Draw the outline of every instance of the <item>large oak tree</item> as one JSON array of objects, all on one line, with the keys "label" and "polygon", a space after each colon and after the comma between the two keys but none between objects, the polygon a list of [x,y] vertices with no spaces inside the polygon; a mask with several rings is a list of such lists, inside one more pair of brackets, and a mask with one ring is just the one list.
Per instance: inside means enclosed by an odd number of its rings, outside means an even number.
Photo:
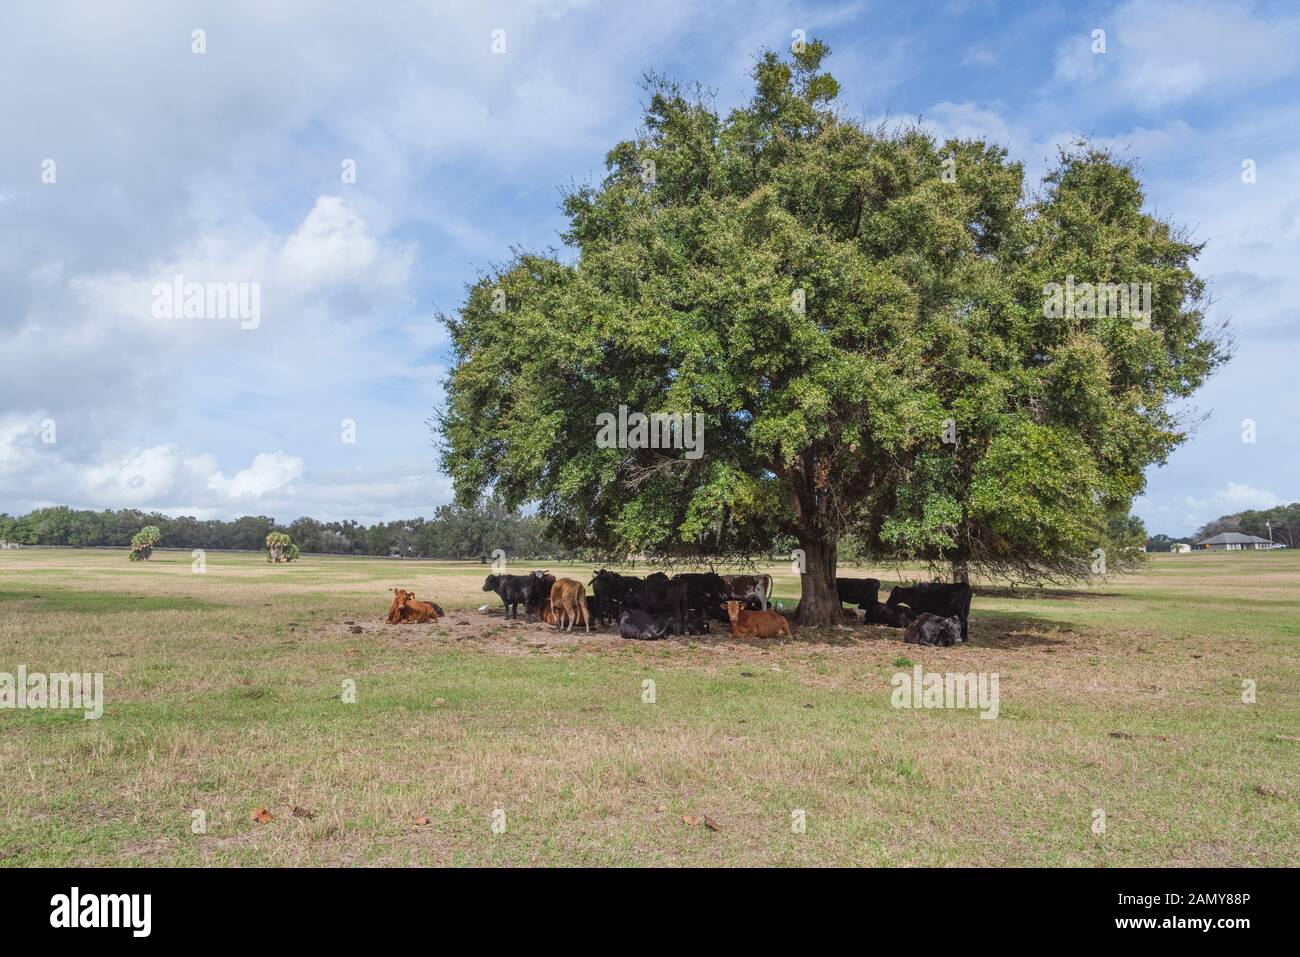
[{"label": "large oak tree", "polygon": [[[459,314],[445,317],[456,356],[437,421],[443,463],[464,503],[490,490],[510,506],[531,502],[566,541],[618,553],[692,556],[757,552],[780,538],[796,540],[805,558],[799,619],[807,625],[838,620],[834,583],[838,541],[849,532],[872,555],[925,559],[1034,577],[1087,574],[1094,552],[1143,486],[1143,472],[1186,437],[1174,408],[1226,357],[1223,343],[1204,329],[1203,285],[1189,266],[1200,248],[1148,213],[1132,168],[1084,145],[1066,152],[1034,196],[1003,147],[957,139],[939,145],[921,129],[868,128],[834,110],[839,84],[820,68],[827,49],[814,41],[785,61],[769,51],[757,61],[753,101],[722,118],[706,94],[651,77],[643,129],[608,152],[605,179],[566,195],[570,255],[522,253],[472,284]],[[668,449],[600,447],[597,415],[633,412],[702,413],[705,427],[702,457]],[[1046,287],[1067,284],[1151,283],[1151,309],[1138,318],[1108,309],[1045,309]]]}]

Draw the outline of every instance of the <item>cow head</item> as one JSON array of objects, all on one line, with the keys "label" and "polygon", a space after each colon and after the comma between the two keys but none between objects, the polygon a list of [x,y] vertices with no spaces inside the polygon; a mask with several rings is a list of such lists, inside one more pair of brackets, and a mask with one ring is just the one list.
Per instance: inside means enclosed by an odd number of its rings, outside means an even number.
[{"label": "cow head", "polygon": [[720,604],[720,608],[724,609],[727,613],[728,618],[731,622],[735,622],[739,617],[740,613],[743,608],[743,602],[736,600],[730,600]]},{"label": "cow head", "polygon": [[487,592],[495,591],[499,583],[500,576],[494,574],[486,577],[482,590],[482,591]]},{"label": "cow head", "polygon": [[950,646],[962,643],[961,621],[958,615],[940,619],[941,629],[940,645]]},{"label": "cow head", "polygon": [[909,605],[915,600],[913,590],[907,586],[895,586],[891,591],[886,602],[886,607],[892,608],[899,604],[905,604]]}]

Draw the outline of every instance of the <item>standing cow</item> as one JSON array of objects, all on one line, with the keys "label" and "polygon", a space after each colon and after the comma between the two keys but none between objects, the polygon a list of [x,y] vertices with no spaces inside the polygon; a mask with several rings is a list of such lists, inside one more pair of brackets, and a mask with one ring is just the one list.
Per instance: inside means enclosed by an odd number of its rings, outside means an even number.
[{"label": "standing cow", "polygon": [[873,578],[858,579],[858,578],[837,577],[835,581],[838,598],[841,604],[847,603],[857,605],[859,609],[870,614],[871,610],[878,602],[879,598],[880,581]]},{"label": "standing cow", "polygon": [[534,574],[524,575],[498,575],[494,574],[486,577],[482,590],[486,592],[496,592],[501,599],[508,618],[517,619],[519,605],[524,605],[527,622],[533,622],[533,610],[536,606],[534,596],[539,586],[539,579]]},{"label": "standing cow", "polygon": [[720,609],[720,603],[726,600],[725,593],[727,589],[723,578],[715,573],[682,573],[674,576],[672,581],[684,584],[686,588],[686,608],[698,610],[704,615],[720,621],[727,620]]},{"label": "standing cow", "polygon": [[677,580],[655,579],[648,576],[646,580],[633,587],[628,595],[627,608],[634,610],[647,612],[653,615],[669,619],[684,633],[687,621],[687,586],[685,582]]},{"label": "standing cow", "polygon": [[721,576],[724,587],[722,596],[724,601],[735,600],[741,601],[745,608],[751,610],[767,610],[773,586],[772,576],[766,574],[760,575],[733,575]]},{"label": "standing cow", "polygon": [[941,618],[957,617],[960,622],[960,640],[968,643],[968,621],[972,596],[971,586],[966,583],[952,583],[931,582],[908,586],[899,586],[892,589],[886,604],[890,608],[900,605],[906,605],[914,618],[919,618],[922,613],[928,613]]},{"label": "standing cow", "polygon": [[618,620],[621,612],[627,603],[628,593],[642,580],[634,576],[627,576],[601,568],[596,572],[588,584],[593,590],[596,620],[601,624]]},{"label": "standing cow", "polygon": [[555,626],[561,630],[572,631],[574,622],[581,622],[586,632],[590,633],[590,624],[584,587],[581,582],[566,578],[561,578],[556,580],[550,590],[549,605],[555,620]]}]

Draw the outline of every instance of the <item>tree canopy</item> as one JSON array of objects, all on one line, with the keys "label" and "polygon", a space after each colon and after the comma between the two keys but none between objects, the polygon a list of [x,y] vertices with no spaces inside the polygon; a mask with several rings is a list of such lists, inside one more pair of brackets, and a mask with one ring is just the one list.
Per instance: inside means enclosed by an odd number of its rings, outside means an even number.
[{"label": "tree canopy", "polygon": [[[1035,193],[1004,148],[977,140],[936,141],[921,128],[869,128],[834,109],[840,86],[822,67],[826,46],[811,41],[786,60],[769,51],[756,61],[753,100],[721,117],[706,94],[651,76],[642,130],[609,150],[603,181],[571,190],[564,200],[572,256],[523,251],[471,284],[459,313],[444,317],[456,353],[438,426],[442,462],[463,502],[492,489],[511,508],[530,501],[564,541],[630,553],[702,556],[755,552],[784,535],[797,541],[805,559],[800,617],[805,623],[835,621],[834,574],[838,541],[850,533],[869,556],[937,561],[1031,578],[1085,576],[1112,528],[1134,537],[1123,521],[1149,467],[1187,437],[1175,410],[1227,356],[1224,344],[1205,324],[1203,283],[1190,268],[1200,246],[1144,209],[1144,193],[1132,167],[1084,143],[1066,151]],[[598,417],[620,411],[703,416],[702,454],[597,442]]]},{"label": "tree canopy", "polygon": [[266,535],[265,544],[267,551],[267,561],[271,563],[283,563],[295,561],[300,557],[299,547],[292,543],[290,536],[284,532],[274,531]]},{"label": "tree canopy", "polygon": [[154,547],[158,544],[161,534],[159,527],[152,525],[146,525],[137,532],[131,539],[131,550],[128,557],[132,561],[150,560]]}]

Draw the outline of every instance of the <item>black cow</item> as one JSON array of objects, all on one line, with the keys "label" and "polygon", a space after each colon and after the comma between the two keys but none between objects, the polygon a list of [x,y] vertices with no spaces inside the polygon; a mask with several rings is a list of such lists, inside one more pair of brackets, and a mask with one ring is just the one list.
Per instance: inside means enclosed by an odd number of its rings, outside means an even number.
[{"label": "black cow", "polygon": [[628,595],[627,608],[645,612],[670,619],[684,632],[686,619],[688,591],[686,583],[675,580],[648,579],[634,586]]},{"label": "black cow", "polygon": [[684,625],[680,627],[676,621],[668,620],[667,625],[666,636],[687,636],[709,634],[710,630],[707,617],[698,609],[691,609],[687,608]]},{"label": "black cow", "polygon": [[529,574],[534,580],[533,594],[526,606],[527,612],[533,616],[540,616],[550,596],[551,589],[557,578],[545,571],[534,571]]},{"label": "black cow", "polygon": [[720,575],[709,573],[684,573],[674,576],[672,582],[682,582],[687,588],[686,608],[700,611],[705,617],[720,621],[728,620],[725,612],[719,606],[728,599],[724,596],[728,588]]},{"label": "black cow", "polygon": [[952,583],[931,582],[908,586],[898,586],[892,589],[886,604],[890,609],[902,603],[908,607],[913,616],[918,617],[924,612],[944,618],[956,616],[960,621],[961,641],[968,641],[968,621],[972,596],[971,586],[966,583]]},{"label": "black cow", "polygon": [[864,623],[884,625],[896,628],[906,628],[913,618],[907,607],[902,605],[891,607],[878,602],[867,610]]},{"label": "black cow", "polygon": [[507,617],[517,619],[519,605],[524,604],[527,621],[532,622],[535,594],[540,586],[539,577],[533,573],[528,575],[489,575],[485,580],[482,591],[497,593],[506,609]]},{"label": "black cow", "polygon": [[607,621],[617,621],[622,608],[626,605],[628,593],[642,580],[634,576],[627,576],[601,568],[597,571],[589,583],[595,600],[594,613],[602,625]]},{"label": "black cow", "polygon": [[620,637],[624,639],[649,640],[656,640],[664,638],[675,623],[643,611],[624,609],[618,619]]},{"label": "black cow", "polygon": [[957,616],[941,617],[925,611],[906,628],[903,640],[907,643],[936,646],[951,646],[962,643],[965,639],[962,633],[963,622]]},{"label": "black cow", "polygon": [[840,604],[848,603],[857,605],[859,609],[869,613],[873,607],[878,604],[879,598],[880,581],[872,578],[861,579],[855,578],[843,578],[837,577],[835,581]]}]

